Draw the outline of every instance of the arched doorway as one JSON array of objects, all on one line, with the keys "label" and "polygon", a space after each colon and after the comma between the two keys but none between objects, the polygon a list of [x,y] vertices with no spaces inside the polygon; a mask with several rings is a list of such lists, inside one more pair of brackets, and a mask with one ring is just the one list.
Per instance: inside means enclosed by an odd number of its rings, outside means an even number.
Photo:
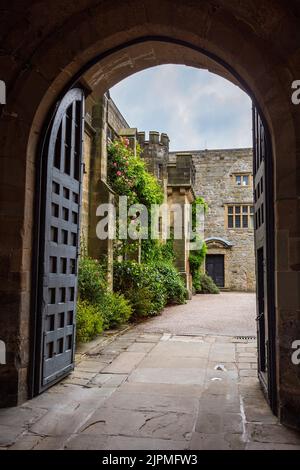
[{"label": "arched doorway", "polygon": [[[261,51],[262,38],[275,28],[274,24],[267,24],[266,17],[261,14],[260,25],[249,4],[243,9],[238,5],[216,7],[209,1],[200,8],[197,4],[185,5],[179,1],[171,6],[167,2],[163,2],[164,14],[159,16],[149,1],[142,9],[133,1],[123,7],[120,2],[118,11],[110,5],[89,5],[85,10],[81,4],[77,11],[62,12],[65,21],[59,37],[49,34],[47,41],[40,44],[31,58],[35,66],[19,79],[7,73],[11,100],[8,111],[17,114],[17,118],[11,115],[1,122],[1,129],[7,129],[5,147],[6,156],[27,155],[25,164],[23,159],[18,180],[23,196],[21,205],[27,207],[13,221],[14,230],[19,233],[21,227],[25,227],[25,235],[22,239],[18,255],[14,259],[14,268],[7,268],[12,272],[23,272],[24,251],[32,246],[31,230],[32,226],[31,212],[33,204],[33,182],[36,166],[37,144],[50,107],[55,105],[58,97],[64,95],[70,84],[74,84],[95,57],[99,60],[99,51],[102,51],[103,68],[99,85],[106,88],[127,75],[152,64],[171,62],[178,63],[190,63],[196,66],[204,66],[235,81],[233,70],[238,72],[242,86],[252,90],[261,112],[268,124],[274,152],[276,227],[279,231],[276,248],[276,281],[279,288],[276,301],[278,324],[277,330],[279,343],[277,347],[280,411],[283,421],[296,425],[295,419],[299,393],[294,381],[298,383],[296,368],[291,364],[288,338],[292,339],[298,332],[287,322],[287,317],[295,311],[298,305],[295,295],[285,298],[285,290],[288,285],[298,288],[297,255],[292,253],[287,263],[280,254],[289,241],[296,247],[298,238],[297,213],[298,204],[297,200],[296,160],[298,144],[296,131],[300,116],[290,102],[290,83],[284,74],[284,64],[279,68],[280,38],[273,39],[271,50]],[[24,399],[26,395],[26,373],[21,374],[19,369],[27,370],[26,358],[21,367],[17,366],[14,359],[26,346],[28,335],[24,334],[20,342],[13,339],[19,335],[19,322],[8,324],[10,340],[7,344],[10,358],[6,367],[6,383],[8,376],[14,385],[10,397],[11,402]],[[272,18],[283,18],[289,31],[295,30],[297,10],[294,4],[288,12],[280,3],[269,1],[269,8],[273,13]],[[31,288],[29,275],[25,290],[18,291],[15,309],[26,323],[28,330],[28,300]],[[162,40],[162,33],[173,45],[154,47],[150,40],[156,37]],[[294,57],[296,45],[286,36],[286,57]],[[187,53],[186,48],[174,47],[174,39],[179,39],[192,46],[193,53]],[[14,145],[16,125],[19,126],[18,149]],[[287,68],[297,73],[297,61],[291,63]],[[36,80],[34,97],[27,93]],[[125,44],[132,49],[124,56],[123,48]],[[27,261],[26,273],[31,273],[31,263]],[[218,66],[213,65],[216,57],[222,59]],[[210,58],[203,61],[204,52],[209,53]],[[3,213],[4,218],[10,214],[7,208]],[[136,42],[143,38],[140,48]],[[57,25],[53,23],[53,34]],[[143,42],[147,36],[150,42]],[[10,245],[7,240],[4,249]],[[15,160],[6,163],[7,167]]]},{"label": "arched doorway", "polygon": [[[42,168],[46,166],[47,170],[40,170],[43,179],[38,182],[41,187],[40,213],[36,215],[40,221],[41,227],[36,234],[36,245],[39,249],[34,255],[34,260],[43,260],[43,264],[36,271],[36,276],[33,281],[39,292],[34,308],[37,342],[32,370],[33,394],[38,393],[54,383],[74,368],[75,345],[74,341],[76,276],[77,272],[76,268],[79,249],[79,222],[82,149],[79,143],[80,135],[76,136],[76,131],[81,132],[82,115],[77,109],[77,102],[83,102],[83,94],[71,86],[79,87],[82,76],[92,86],[101,66],[101,61],[110,57],[107,52],[104,57],[95,57],[70,83],[70,88],[55,107],[54,115],[50,114],[46,125],[49,135],[43,136],[40,146],[43,150],[40,162]],[[257,259],[257,276],[259,280],[258,299],[258,324],[259,377],[267,398],[273,411],[277,414],[276,365],[275,343],[276,329],[274,307],[274,278],[272,261],[274,257],[273,174],[273,160],[270,136],[266,121],[254,105],[253,112],[254,166],[255,196],[256,207],[255,214],[255,224]],[[133,43],[124,45],[124,50],[150,42],[189,48],[188,44],[166,38],[141,38]],[[241,78],[225,63],[214,56],[210,55],[213,60],[232,75],[238,83]],[[76,207],[70,208],[66,202],[75,196]],[[70,219],[75,209],[77,225]],[[204,54],[203,50],[192,47],[193,52]],[[71,253],[66,253],[68,244],[71,244]],[[71,188],[75,181],[77,190]],[[54,173],[60,171],[60,178]],[[60,266],[63,261],[66,267]],[[116,55],[115,49],[111,54]]]}]

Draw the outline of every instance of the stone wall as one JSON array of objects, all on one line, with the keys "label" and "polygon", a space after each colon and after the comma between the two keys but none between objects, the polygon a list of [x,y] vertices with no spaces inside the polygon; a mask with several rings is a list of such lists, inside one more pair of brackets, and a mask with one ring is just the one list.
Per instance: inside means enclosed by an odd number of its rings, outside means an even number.
[{"label": "stone wall", "polygon": [[[213,240],[208,243],[208,254],[217,254],[224,255],[225,273],[225,288],[230,290],[245,291],[255,291],[255,265],[254,242],[254,229],[227,229],[226,204],[253,204],[252,177],[249,186],[236,186],[235,174],[252,174],[252,149],[235,149],[231,150],[212,150],[187,152],[192,154],[196,170],[195,189],[196,195],[204,197],[209,207],[205,220],[205,239],[214,239],[219,238],[230,243],[227,245],[217,240]],[[173,159],[176,152],[172,152],[169,158]]]},{"label": "stone wall", "polygon": [[89,225],[89,211],[90,205],[89,201],[90,183],[90,167],[92,147],[92,137],[91,133],[86,130],[84,136],[84,156],[83,154],[84,170],[82,184],[82,194],[81,217],[81,240],[88,249]]},{"label": "stone wall", "polygon": [[130,127],[126,120],[119,110],[114,102],[111,98],[109,94],[107,94],[108,99],[107,106],[107,115],[106,117],[107,123],[110,127],[116,134],[120,134],[120,131],[125,128],[129,128]]},{"label": "stone wall", "polygon": [[106,183],[107,175],[107,143],[110,138],[114,138],[118,136],[123,128],[128,125],[125,119],[113,101],[108,93],[99,98],[97,95],[92,93],[86,100],[85,130],[84,139],[84,154],[83,158],[84,166],[82,193],[81,222],[81,240],[87,249],[90,256],[98,258],[104,255],[110,259],[112,256],[112,248],[110,241],[101,241],[96,236],[96,225],[99,220],[96,216],[96,212],[97,206],[101,203],[108,203],[112,196]]}]

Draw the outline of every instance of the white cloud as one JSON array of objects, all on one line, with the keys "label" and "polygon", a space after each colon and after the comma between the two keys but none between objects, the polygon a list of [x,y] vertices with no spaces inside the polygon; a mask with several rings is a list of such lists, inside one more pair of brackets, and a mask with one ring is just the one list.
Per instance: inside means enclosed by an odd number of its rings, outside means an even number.
[{"label": "white cloud", "polygon": [[251,100],[242,90],[228,81],[218,76],[205,71],[178,65],[163,65],[140,72],[122,81],[110,90],[112,97],[130,125],[144,131],[155,130],[168,133],[171,141],[170,146],[172,150],[187,150],[207,148],[227,148],[248,147],[252,145],[252,135]]}]

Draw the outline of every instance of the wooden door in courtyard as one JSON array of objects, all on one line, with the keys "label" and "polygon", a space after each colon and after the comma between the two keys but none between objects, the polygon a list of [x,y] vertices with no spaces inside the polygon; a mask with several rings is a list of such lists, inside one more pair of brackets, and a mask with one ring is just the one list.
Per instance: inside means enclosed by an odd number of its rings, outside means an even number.
[{"label": "wooden door in courtyard", "polygon": [[224,264],[224,255],[207,255],[206,258],[206,271],[209,276],[213,279],[216,285],[220,288],[224,288],[225,286]]},{"label": "wooden door in courtyard", "polygon": [[253,108],[254,169],[254,193],[255,215],[255,239],[256,261],[257,299],[257,324],[258,346],[258,360],[259,378],[266,396],[273,411],[276,412],[276,363],[275,338],[276,332],[275,313],[274,260],[275,255],[274,242],[274,214],[273,161],[271,141],[268,131],[261,118],[256,108]]},{"label": "wooden door in courtyard", "polygon": [[38,262],[36,269],[37,297],[34,304],[35,334],[35,350],[32,377],[32,395],[40,392],[66,375],[74,366],[75,326],[77,279],[77,261],[79,249],[79,230],[81,191],[84,118],[84,93],[80,88],[74,88],[67,93],[57,106],[47,131],[43,146],[39,184],[41,195],[40,206],[37,210],[39,217],[37,256]]}]

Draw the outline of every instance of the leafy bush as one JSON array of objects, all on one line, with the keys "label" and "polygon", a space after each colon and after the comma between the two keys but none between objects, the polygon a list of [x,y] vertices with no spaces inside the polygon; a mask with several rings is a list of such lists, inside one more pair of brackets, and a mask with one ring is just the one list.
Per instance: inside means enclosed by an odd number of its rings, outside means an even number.
[{"label": "leafy bush", "polygon": [[153,304],[153,294],[149,288],[145,287],[137,289],[131,289],[126,292],[126,296],[129,300],[132,306],[134,313],[136,317],[145,317],[149,316],[149,314],[153,309],[152,302]]},{"label": "leafy bush", "polygon": [[186,302],[188,294],[183,280],[181,276],[175,267],[171,263],[161,262],[155,263],[155,267],[162,276],[163,278],[163,283],[167,298],[167,303],[182,304]]},{"label": "leafy bush", "polygon": [[80,342],[87,342],[93,339],[103,331],[103,319],[101,311],[98,305],[92,304],[85,300],[78,300],[77,305],[76,333],[77,339]]},{"label": "leafy bush", "polygon": [[[167,298],[163,283],[163,276],[152,265],[140,264],[134,261],[125,261],[123,262],[116,262],[114,266],[114,286],[116,290],[124,294],[128,298],[127,292],[132,290],[137,293],[140,289],[147,288],[152,296],[151,303],[151,308],[148,313],[149,317],[160,313],[166,304]],[[139,311],[134,309],[134,314],[138,316],[145,316]]]},{"label": "leafy bush", "polygon": [[132,307],[130,303],[122,294],[111,292],[107,292],[104,296],[102,303],[102,309],[105,329],[114,328],[126,322],[131,316],[133,312]]},{"label": "leafy bush", "polygon": [[164,243],[159,240],[149,238],[146,240],[142,240],[142,262],[148,264],[148,263],[165,262],[173,263],[175,259],[175,256],[173,244],[173,239],[171,238]]},{"label": "leafy bush", "polygon": [[80,298],[83,300],[89,301],[91,303],[95,303],[100,302],[107,288],[106,277],[104,269],[99,262],[100,261],[87,257],[81,257],[79,261],[78,280],[78,290]]},{"label": "leafy bush", "polygon": [[148,264],[139,264],[133,261],[117,262],[114,267],[114,286],[116,290],[124,294],[130,301],[133,307],[134,314],[141,317],[148,316],[152,316],[160,313],[167,303],[184,303],[187,297],[187,293],[182,278],[174,266],[170,263],[165,263],[161,262]]},{"label": "leafy bush", "polygon": [[129,302],[124,296],[117,293],[110,292],[108,289],[104,267],[96,260],[83,256],[79,261],[78,286],[79,298],[77,304],[77,337],[78,341],[86,342],[92,339],[101,333],[103,329],[114,328],[127,321],[132,314],[132,308]]},{"label": "leafy bush", "polygon": [[219,288],[216,285],[211,277],[204,273],[198,273],[193,279],[193,286],[196,292],[196,293],[207,294],[219,294],[220,292]]}]

